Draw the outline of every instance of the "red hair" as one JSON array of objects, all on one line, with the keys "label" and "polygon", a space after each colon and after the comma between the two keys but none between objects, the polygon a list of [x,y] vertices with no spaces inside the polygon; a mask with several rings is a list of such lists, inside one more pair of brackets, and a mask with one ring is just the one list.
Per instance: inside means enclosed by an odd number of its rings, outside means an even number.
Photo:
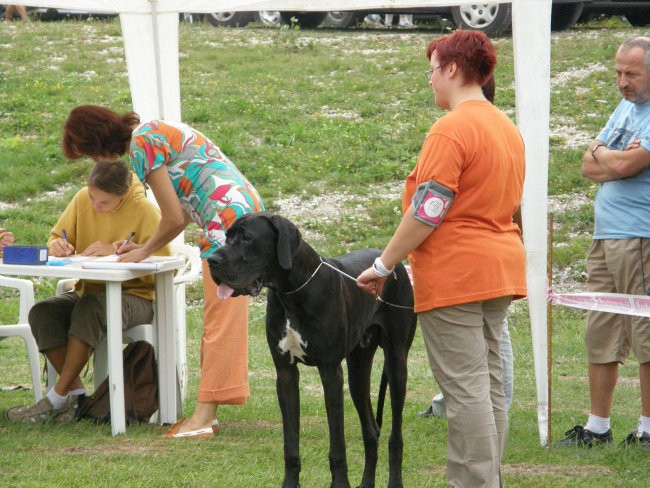
[{"label": "red hair", "polygon": [[487,82],[493,73],[497,63],[496,48],[484,33],[478,31],[458,30],[450,35],[432,40],[427,47],[426,56],[430,60],[435,51],[441,66],[445,66],[454,61],[463,74],[466,82],[475,82],[482,86]]},{"label": "red hair", "polygon": [[64,125],[62,142],[63,152],[68,159],[78,159],[84,156],[94,158],[126,154],[130,142],[133,128],[140,122],[139,116],[134,112],[128,112],[122,115],[103,107],[94,105],[84,105],[73,108]]}]

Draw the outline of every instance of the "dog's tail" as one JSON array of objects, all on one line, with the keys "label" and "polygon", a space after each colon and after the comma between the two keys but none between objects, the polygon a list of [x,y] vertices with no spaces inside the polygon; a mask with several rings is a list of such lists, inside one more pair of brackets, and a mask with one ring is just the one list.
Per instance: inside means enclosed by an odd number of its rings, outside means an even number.
[{"label": "dog's tail", "polygon": [[378,395],[376,419],[377,424],[381,430],[383,416],[383,412],[386,393],[387,387],[387,376],[385,370],[383,370],[382,373]]}]

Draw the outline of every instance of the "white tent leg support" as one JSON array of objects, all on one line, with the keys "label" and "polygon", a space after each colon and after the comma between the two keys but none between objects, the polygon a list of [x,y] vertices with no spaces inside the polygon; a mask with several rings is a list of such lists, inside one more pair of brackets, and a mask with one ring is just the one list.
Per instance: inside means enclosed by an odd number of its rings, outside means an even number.
[{"label": "white tent leg support", "polygon": [[157,13],[154,10],[151,14],[121,13],[120,18],[125,49],[125,53],[134,110],[140,115],[142,121],[160,118],[173,121],[181,121],[179,68],[178,31],[179,18],[177,12]]},{"label": "white tent leg support", "polygon": [[548,437],[547,318],[547,292],[546,288],[547,252],[547,204],[550,108],[550,48],[551,0],[520,0],[513,3],[513,23],[527,28],[513,29],[513,38],[515,58],[515,76],[518,126],[526,144],[526,178],[522,206],[524,236],[527,258],[527,285],[538,402],[538,420],[541,444],[545,446]]}]

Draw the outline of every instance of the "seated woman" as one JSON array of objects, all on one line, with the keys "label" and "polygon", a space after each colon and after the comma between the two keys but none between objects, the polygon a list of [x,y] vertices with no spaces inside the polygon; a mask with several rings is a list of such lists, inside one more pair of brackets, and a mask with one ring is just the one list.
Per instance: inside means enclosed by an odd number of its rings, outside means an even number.
[{"label": "seated woman", "polygon": [[[6,419],[13,422],[62,421],[74,419],[77,403],[77,396],[87,393],[79,376],[94,349],[103,339],[106,333],[106,303],[104,282],[81,280],[73,291],[43,300],[31,309],[28,319],[40,351],[44,353],[59,374],[57,382],[44,398],[32,405],[10,408],[5,415]],[[114,243],[123,241],[131,231],[135,232],[134,242],[144,242],[153,235],[161,218],[159,209],[146,197],[144,187],[123,160],[97,161],[88,179],[88,185],[77,193],[52,229],[48,243],[50,255],[62,257],[77,253],[88,256],[102,256],[114,254]],[[122,309],[123,329],[151,322],[153,315],[154,282],[151,275],[123,282],[122,287]],[[171,255],[170,246],[164,246],[154,254]]]}]

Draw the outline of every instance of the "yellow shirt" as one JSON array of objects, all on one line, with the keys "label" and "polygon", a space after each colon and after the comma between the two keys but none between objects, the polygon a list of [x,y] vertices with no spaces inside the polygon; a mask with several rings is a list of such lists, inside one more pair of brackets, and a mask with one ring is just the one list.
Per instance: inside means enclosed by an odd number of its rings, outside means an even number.
[{"label": "yellow shirt", "polygon": [[[148,240],[156,230],[161,217],[160,210],[146,197],[145,190],[135,174],[133,174],[132,184],[126,196],[114,210],[104,213],[95,212],[89,199],[87,186],[80,190],[72,199],[51,231],[48,246],[63,235],[61,230],[65,229],[67,241],[80,253],[88,246],[98,241],[109,243],[125,239],[131,231],[136,232],[132,242],[141,244]],[[122,282],[122,292],[150,300],[154,299],[154,286],[153,275]],[[79,280],[74,291],[80,296],[89,293],[105,292],[105,283],[89,280]],[[171,245],[166,245],[153,254],[161,256],[171,256]]]}]

